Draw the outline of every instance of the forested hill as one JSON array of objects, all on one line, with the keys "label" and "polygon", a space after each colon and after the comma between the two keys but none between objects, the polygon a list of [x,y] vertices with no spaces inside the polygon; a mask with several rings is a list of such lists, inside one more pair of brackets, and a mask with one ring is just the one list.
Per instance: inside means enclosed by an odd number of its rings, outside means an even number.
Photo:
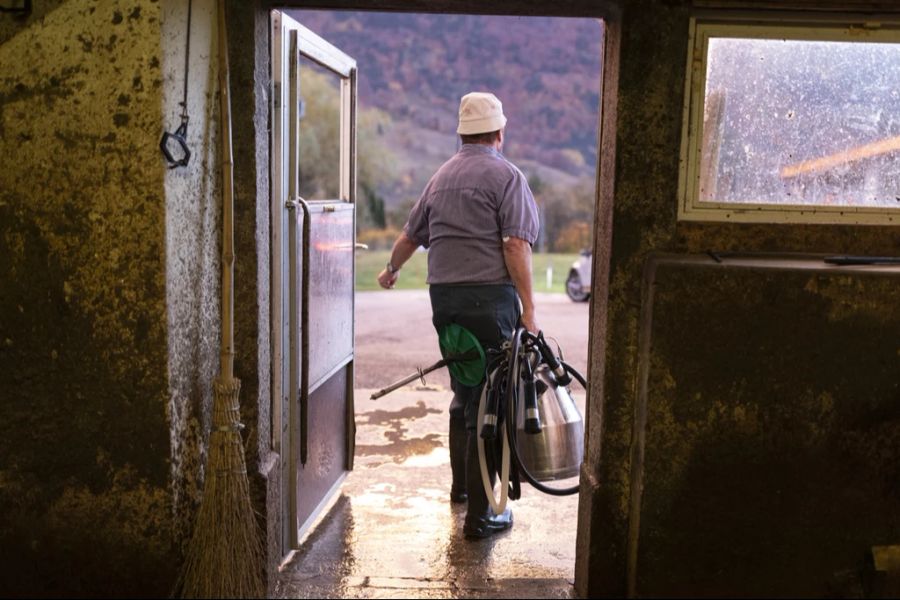
[{"label": "forested hill", "polygon": [[596,156],[602,26],[598,20],[533,17],[500,17],[319,11],[291,11],[292,17],[358,60],[360,107],[378,107],[396,120],[411,122],[420,128],[454,134],[459,97],[469,91],[492,91],[502,100],[509,121],[506,154],[512,158],[529,159],[576,175],[593,174]]}]

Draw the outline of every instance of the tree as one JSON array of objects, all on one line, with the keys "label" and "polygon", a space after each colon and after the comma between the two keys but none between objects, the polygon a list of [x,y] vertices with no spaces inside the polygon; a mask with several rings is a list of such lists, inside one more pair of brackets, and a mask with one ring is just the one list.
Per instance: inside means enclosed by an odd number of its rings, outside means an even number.
[{"label": "tree", "polygon": [[[340,91],[338,78],[304,63],[301,69],[300,85],[303,105],[303,116],[300,123],[300,195],[308,199],[333,199],[339,197],[340,133]],[[378,109],[365,109],[358,112],[357,142],[358,222],[361,226],[382,228],[386,226],[384,200],[378,191],[381,185],[395,178],[393,156],[379,138],[390,123],[390,117]]]},{"label": "tree", "polygon": [[595,200],[594,179],[582,179],[576,185],[567,187],[549,186],[540,194],[543,207],[545,235],[551,252],[574,252],[591,245],[591,229]]},{"label": "tree", "polygon": [[357,228],[360,230],[372,228],[383,229],[387,226],[385,211],[385,202],[378,192],[368,181],[360,182],[360,187],[362,199],[357,208]]}]

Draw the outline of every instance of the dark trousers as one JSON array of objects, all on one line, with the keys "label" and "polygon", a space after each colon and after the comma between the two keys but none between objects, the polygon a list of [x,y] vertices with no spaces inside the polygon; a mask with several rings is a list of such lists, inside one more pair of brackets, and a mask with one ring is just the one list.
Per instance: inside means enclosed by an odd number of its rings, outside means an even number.
[{"label": "dark trousers", "polygon": [[[445,325],[456,323],[470,331],[478,340],[487,354],[489,349],[499,349],[503,341],[509,340],[520,319],[519,301],[514,286],[510,285],[431,285],[430,290],[434,327],[439,333]],[[469,496],[468,516],[476,518],[487,514],[488,501],[482,484],[477,454],[476,435],[478,406],[484,383],[477,386],[467,386],[459,382],[451,374],[451,387],[454,393],[450,409],[450,441],[451,467],[453,471],[453,487],[458,490],[463,486]],[[489,460],[489,470],[493,481],[496,472]],[[461,434],[463,427],[468,431],[464,444]],[[493,456],[494,450],[488,448],[487,456]]]}]

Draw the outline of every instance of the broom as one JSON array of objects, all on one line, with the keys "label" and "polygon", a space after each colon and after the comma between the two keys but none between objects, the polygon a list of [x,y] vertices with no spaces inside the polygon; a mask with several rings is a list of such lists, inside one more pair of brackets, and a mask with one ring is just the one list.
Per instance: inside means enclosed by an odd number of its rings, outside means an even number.
[{"label": "broom", "polygon": [[210,435],[203,497],[187,553],[180,584],[181,596],[187,598],[262,598],[266,592],[263,574],[264,554],[258,525],[250,498],[249,484],[240,429],[239,399],[240,381],[233,376],[234,349],[233,310],[234,241],[233,236],[233,169],[229,80],[224,0],[218,0],[218,46],[223,186],[222,309],[222,331],[219,378],[214,383],[213,421]]}]

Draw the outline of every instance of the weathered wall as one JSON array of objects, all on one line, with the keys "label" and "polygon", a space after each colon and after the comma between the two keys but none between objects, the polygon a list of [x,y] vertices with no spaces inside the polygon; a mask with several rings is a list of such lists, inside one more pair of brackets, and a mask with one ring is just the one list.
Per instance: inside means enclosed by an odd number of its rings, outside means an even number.
[{"label": "weathered wall", "polygon": [[863,590],[865,557],[872,545],[890,545],[900,540],[900,515],[897,511],[900,471],[900,270],[885,276],[805,272],[727,271],[709,261],[706,267],[660,266],[656,278],[646,422],[640,533],[636,569],[639,596],[858,597]]},{"label": "weathered wall", "polygon": [[174,0],[70,0],[35,4],[35,14],[25,22],[0,15],[0,182],[0,424],[0,547],[0,589],[4,595],[161,596],[170,592],[196,497],[202,459],[200,450],[217,340],[217,217],[211,126],[205,114],[212,102],[210,1],[195,1],[189,141],[195,154],[189,169],[167,172],[157,145],[162,130],[177,127],[182,84],[185,3]]},{"label": "weathered wall", "polygon": [[[900,318],[896,311],[896,284],[863,279],[843,285],[804,286],[788,279],[745,274],[734,279],[670,276],[666,311],[656,315],[650,408],[639,551],[636,567],[636,592],[654,595],[719,593],[733,595],[815,592],[810,581],[826,584],[836,565],[812,559],[825,543],[842,559],[865,552],[865,544],[878,543],[869,517],[853,520],[854,511],[869,502],[882,517],[889,492],[869,470],[854,480],[824,475],[845,472],[855,458],[843,454],[845,462],[829,471],[843,441],[868,430],[860,421],[884,419],[891,423],[897,402],[897,341],[900,337]],[[691,224],[676,221],[679,150],[690,9],[683,3],[658,0],[634,0],[623,4],[616,128],[615,192],[605,199],[614,203],[605,372],[593,362],[590,379],[604,378],[601,439],[589,441],[600,448],[600,461],[589,475],[604,489],[591,500],[586,539],[587,561],[579,567],[580,588],[595,596],[625,594],[637,369],[642,267],[650,252],[698,253],[708,251],[843,253],[881,255],[896,254],[900,241],[896,227]],[[881,370],[877,381],[833,376],[846,350],[871,351],[873,331],[887,337],[876,353]],[[736,349],[733,357],[742,368],[719,368],[725,333],[715,336],[716,326],[736,323],[735,327],[764,339],[766,345]],[[806,335],[812,349],[819,340],[820,361],[804,359],[803,368],[782,368],[769,354],[780,349],[805,349],[798,335]],[[775,513],[760,512],[760,494],[739,493],[737,486],[751,476],[754,489],[783,493],[782,502],[768,505]],[[747,422],[731,417],[742,410],[753,411],[778,431],[747,434]],[[780,290],[790,299],[791,310],[802,311],[802,323],[767,308]],[[807,431],[818,430],[828,442],[822,452],[807,452]],[[779,549],[756,561],[751,553],[767,551],[761,539],[780,539]],[[824,507],[827,498],[857,496],[829,514]],[[790,523],[801,529],[815,523],[815,534],[784,533]],[[799,453],[788,467],[776,447]],[[801,582],[789,578],[805,567],[817,569]],[[775,389],[781,393],[781,408],[769,404]],[[788,474],[803,481],[786,488],[782,484]],[[836,517],[831,532],[821,527],[829,515]],[[874,443],[859,449],[859,456],[876,452]],[[808,506],[812,515],[804,521],[799,506]],[[855,412],[857,421],[846,421],[837,416]],[[705,574],[701,564],[724,571]],[[899,533],[885,520],[883,532]],[[764,568],[778,557],[779,569]],[[755,542],[739,534],[756,533]],[[759,309],[750,299],[765,299]]]},{"label": "weathered wall", "polygon": [[[171,469],[175,536],[183,542],[189,539],[193,517],[202,493],[203,469],[211,416],[212,382],[218,372],[220,324],[221,181],[219,144],[216,13],[216,0],[194,0],[192,8],[187,113],[189,118],[187,139],[192,155],[187,166],[165,170],[166,289],[169,392],[167,410],[170,421]],[[163,76],[160,123],[156,130],[174,131],[181,122],[184,89],[187,16],[187,3],[180,0],[166,0],[161,3],[162,72]]]}]

